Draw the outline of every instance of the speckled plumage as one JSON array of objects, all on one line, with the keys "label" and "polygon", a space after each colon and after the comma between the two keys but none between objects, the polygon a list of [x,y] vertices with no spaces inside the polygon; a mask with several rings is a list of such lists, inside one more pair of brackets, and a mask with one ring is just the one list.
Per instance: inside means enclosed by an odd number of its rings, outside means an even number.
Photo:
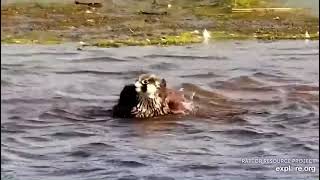
[{"label": "speckled plumage", "polygon": [[154,98],[150,98],[143,96],[138,96],[138,104],[133,108],[132,112],[136,118],[146,118],[159,116],[168,114],[170,113],[170,109],[169,108],[168,103],[165,102],[165,100],[158,96],[157,96]]},{"label": "speckled plumage", "polygon": [[144,74],[139,76],[138,80],[133,84],[125,86],[120,95],[120,98],[117,105],[114,106],[113,110],[113,114],[115,117],[134,118],[147,118],[165,115],[170,114],[184,114],[189,109],[185,107],[186,101],[182,92],[175,91],[167,88],[165,80],[151,74],[151,75]]}]

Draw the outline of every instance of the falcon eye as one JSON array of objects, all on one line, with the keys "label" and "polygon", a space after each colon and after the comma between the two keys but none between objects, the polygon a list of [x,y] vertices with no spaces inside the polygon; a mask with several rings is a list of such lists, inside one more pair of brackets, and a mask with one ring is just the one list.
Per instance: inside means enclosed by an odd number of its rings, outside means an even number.
[{"label": "falcon eye", "polygon": [[143,79],[142,84],[147,84],[148,82],[148,80],[144,80]]}]

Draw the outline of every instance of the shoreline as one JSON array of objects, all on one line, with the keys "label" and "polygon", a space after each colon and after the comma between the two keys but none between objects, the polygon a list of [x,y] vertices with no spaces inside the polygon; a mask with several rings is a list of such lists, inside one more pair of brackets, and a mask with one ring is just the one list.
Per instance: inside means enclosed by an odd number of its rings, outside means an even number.
[{"label": "shoreline", "polygon": [[267,40],[297,40],[306,39],[305,32],[308,31],[310,36],[308,39],[313,40],[319,40],[319,18],[301,9],[285,12],[272,12],[232,13],[228,8],[207,5],[195,6],[186,6],[172,5],[171,9],[164,5],[160,5],[156,8],[147,8],[147,2],[142,6],[129,5],[109,8],[108,7],[96,8],[83,5],[50,3],[49,4],[31,3],[24,3],[5,5],[1,6],[1,43],[8,44],[55,44],[71,42],[81,42],[81,45],[103,47],[138,46],[157,45],[183,45],[203,42],[202,32],[205,28],[211,33],[212,40],[248,40],[252,39]]}]

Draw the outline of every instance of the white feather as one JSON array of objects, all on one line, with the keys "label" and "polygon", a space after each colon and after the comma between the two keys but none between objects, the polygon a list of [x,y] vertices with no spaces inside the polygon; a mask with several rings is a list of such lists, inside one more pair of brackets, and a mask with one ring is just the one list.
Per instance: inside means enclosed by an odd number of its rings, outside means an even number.
[{"label": "white feather", "polygon": [[157,90],[156,86],[152,84],[148,84],[147,87],[147,93],[149,98],[155,98],[155,96],[154,96],[157,91]]},{"label": "white feather", "polygon": [[135,87],[139,88],[143,85],[141,83],[137,81],[135,84]]}]

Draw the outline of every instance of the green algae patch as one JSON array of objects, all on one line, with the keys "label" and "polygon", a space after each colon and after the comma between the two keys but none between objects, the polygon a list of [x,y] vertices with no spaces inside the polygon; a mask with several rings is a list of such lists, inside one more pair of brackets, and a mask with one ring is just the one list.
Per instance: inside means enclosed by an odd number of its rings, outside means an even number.
[{"label": "green algae patch", "polygon": [[212,38],[212,39],[217,40],[241,40],[254,39],[254,36],[253,36],[249,34],[245,34],[237,33],[222,31],[214,31],[210,33]]},{"label": "green algae patch", "polygon": [[202,6],[198,6],[200,7],[196,7],[192,9],[194,15],[198,16],[199,17],[208,17],[221,16],[226,15],[231,12],[231,10],[230,8],[220,7],[203,6]]},{"label": "green algae patch", "polygon": [[26,32],[22,34],[14,35],[15,36],[8,35],[1,39],[2,44],[3,43],[16,44],[59,44],[63,42],[63,38],[58,36],[58,35],[53,32],[39,31],[29,31],[31,32]]},{"label": "green algae patch", "polygon": [[114,40],[102,39],[92,43],[88,43],[94,46],[101,47],[114,47],[133,46],[137,46],[158,45],[166,46],[173,45],[183,45],[195,43],[199,43],[202,41],[202,37],[198,35],[195,33],[190,32],[186,32],[176,36],[170,35],[156,38],[148,39],[134,39],[118,40]]},{"label": "green algae patch", "polygon": [[92,43],[88,43],[91,44],[93,46],[109,48],[113,47],[118,48],[116,47],[131,46],[144,46],[148,45],[148,41],[128,39],[129,40],[113,40],[103,39]]},{"label": "green algae patch", "polygon": [[307,36],[306,38],[305,34],[295,34],[277,33],[272,33],[268,34],[264,34],[254,35],[256,39],[267,40],[300,40],[304,39],[313,40],[319,40],[319,34],[317,33],[310,33],[308,38]]},{"label": "green algae patch", "polygon": [[46,45],[55,44],[59,44],[63,42],[59,40],[45,40],[47,41],[41,40],[41,41],[33,39],[16,38],[6,38],[1,40],[1,43],[14,44],[42,44]]},{"label": "green algae patch", "polygon": [[274,32],[256,33],[246,34],[236,33],[221,31],[215,31],[210,33],[213,40],[252,40],[256,39],[263,40],[301,40],[305,39],[314,40],[319,40],[319,34],[317,33],[311,33],[310,32],[309,37],[306,37],[305,33],[301,33],[297,34],[281,32]]},{"label": "green algae patch", "polygon": [[165,45],[183,45],[187,44],[196,43],[202,42],[202,37],[198,35],[195,33],[189,32],[185,32],[187,33],[183,33],[177,36],[165,36],[161,38],[158,40],[154,40],[154,44]]},{"label": "green algae patch", "polygon": [[248,8],[255,7],[263,7],[267,6],[271,4],[271,2],[268,3],[267,1],[263,0],[236,0],[234,5],[236,7]]},{"label": "green algae patch", "polygon": [[315,40],[319,40],[319,34],[317,33],[311,33],[310,32],[309,37],[306,37],[305,33],[301,33],[295,34],[291,33],[279,32],[274,32],[256,33],[246,34],[236,33],[221,31],[215,31],[210,33],[213,40],[251,40],[255,39],[266,40],[301,40],[306,39]]}]

